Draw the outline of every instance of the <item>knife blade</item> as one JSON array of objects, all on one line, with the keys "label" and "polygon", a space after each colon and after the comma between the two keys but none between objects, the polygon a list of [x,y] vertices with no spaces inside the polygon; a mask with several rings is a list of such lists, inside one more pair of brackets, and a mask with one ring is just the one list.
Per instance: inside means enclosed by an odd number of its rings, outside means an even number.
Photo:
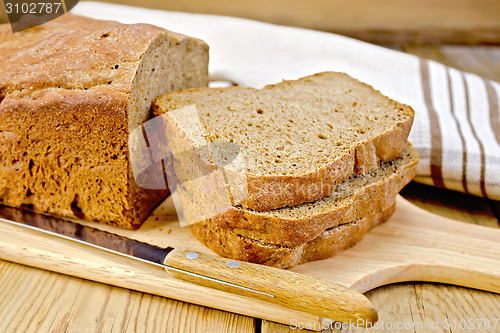
[{"label": "knife blade", "polygon": [[47,215],[23,209],[19,209],[0,205],[0,222],[12,224],[32,229],[116,254],[164,268],[175,278],[236,294],[262,300],[336,321],[355,322],[362,326],[366,326],[377,321],[378,315],[367,298],[361,293],[335,283],[281,269],[223,258],[216,255],[194,252],[187,249],[170,247],[162,248],[57,217]]}]

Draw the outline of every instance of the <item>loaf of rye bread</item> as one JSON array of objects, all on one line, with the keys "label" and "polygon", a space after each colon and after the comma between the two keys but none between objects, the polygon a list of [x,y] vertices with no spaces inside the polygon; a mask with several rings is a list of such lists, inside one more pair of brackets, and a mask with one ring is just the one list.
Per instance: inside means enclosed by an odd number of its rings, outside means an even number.
[{"label": "loaf of rye bread", "polygon": [[309,261],[327,258],[355,244],[374,226],[388,219],[394,211],[396,197],[399,192],[414,176],[419,157],[415,149],[408,144],[402,155],[394,160],[382,164],[379,169],[367,174],[347,179],[336,187],[332,195],[310,203],[263,212],[252,211],[241,207],[211,219],[190,225],[193,233],[198,239],[213,251],[225,257],[283,268],[287,268]]},{"label": "loaf of rye bread", "polygon": [[111,21],[102,21],[65,14],[59,18],[29,30],[12,33],[9,25],[0,25],[0,204],[17,207],[24,206],[46,213],[87,219],[127,228],[137,228],[153,208],[168,194],[168,190],[144,190],[135,185],[129,161],[128,135],[132,130],[150,118],[150,108],[152,100],[167,92],[190,88],[208,86],[208,46],[202,41],[146,24],[127,25]]},{"label": "loaf of rye bread", "polygon": [[[153,109],[156,116],[167,115],[173,111],[195,106],[198,115],[203,138],[208,142],[229,142],[237,146],[244,162],[230,170],[226,170],[226,179],[245,179],[245,196],[232,203],[256,211],[264,211],[314,201],[331,194],[337,184],[354,175],[360,175],[378,169],[380,162],[390,161],[400,156],[404,148],[413,120],[414,112],[409,106],[393,101],[371,87],[354,79],[344,73],[324,72],[293,81],[285,81],[259,89],[237,87],[192,89],[164,95],[154,102]],[[179,126],[177,134],[173,136],[181,139],[183,146],[196,146],[200,141],[198,130]],[[208,184],[205,192],[210,192],[213,184]],[[207,156],[198,156],[201,162]],[[203,189],[195,195],[203,195]],[[235,198],[235,193],[230,193],[230,197]]]}]

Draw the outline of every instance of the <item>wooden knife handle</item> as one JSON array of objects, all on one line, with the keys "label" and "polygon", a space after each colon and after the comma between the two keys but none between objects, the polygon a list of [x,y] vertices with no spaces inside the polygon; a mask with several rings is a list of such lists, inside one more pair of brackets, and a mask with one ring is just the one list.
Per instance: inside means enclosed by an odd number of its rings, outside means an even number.
[{"label": "wooden knife handle", "polygon": [[232,260],[209,254],[193,252],[183,248],[176,248],[166,256],[165,265],[218,280],[238,285],[249,289],[240,288],[172,270],[167,268],[168,272],[176,278],[229,292],[262,300],[273,303],[292,309],[320,316],[331,320],[354,323],[360,326],[366,326],[377,321],[378,315],[371,303],[364,295],[341,285],[309,276],[267,266]]}]

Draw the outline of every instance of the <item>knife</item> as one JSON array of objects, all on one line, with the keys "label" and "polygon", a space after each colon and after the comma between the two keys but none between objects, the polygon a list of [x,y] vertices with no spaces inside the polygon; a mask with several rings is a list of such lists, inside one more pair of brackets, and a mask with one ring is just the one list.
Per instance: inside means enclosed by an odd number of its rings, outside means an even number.
[{"label": "knife", "polygon": [[378,315],[367,298],[362,294],[341,285],[309,276],[267,266],[232,260],[209,254],[190,251],[185,248],[159,247],[63,219],[34,212],[0,205],[0,222],[17,225],[97,248],[105,251],[164,268],[175,278],[224,291],[265,301],[296,310],[341,322],[355,322],[361,326],[366,326],[375,323],[378,319]]}]

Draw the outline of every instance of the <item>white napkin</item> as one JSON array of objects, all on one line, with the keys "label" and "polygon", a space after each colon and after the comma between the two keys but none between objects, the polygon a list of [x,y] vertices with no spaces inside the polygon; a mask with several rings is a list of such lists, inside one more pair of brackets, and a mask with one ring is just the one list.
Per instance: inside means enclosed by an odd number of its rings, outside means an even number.
[{"label": "white napkin", "polygon": [[212,78],[232,81],[242,86],[259,87],[286,79],[295,79],[318,72],[327,71],[337,71],[344,72],[371,85],[389,97],[412,106],[417,113],[409,140],[422,155],[415,181],[500,200],[500,112],[499,108],[500,84],[438,63],[334,34],[281,26],[235,18],[144,9],[96,2],[80,2],[71,12],[99,19],[117,20],[126,23],[144,22],[205,40],[210,46],[210,73]]}]

